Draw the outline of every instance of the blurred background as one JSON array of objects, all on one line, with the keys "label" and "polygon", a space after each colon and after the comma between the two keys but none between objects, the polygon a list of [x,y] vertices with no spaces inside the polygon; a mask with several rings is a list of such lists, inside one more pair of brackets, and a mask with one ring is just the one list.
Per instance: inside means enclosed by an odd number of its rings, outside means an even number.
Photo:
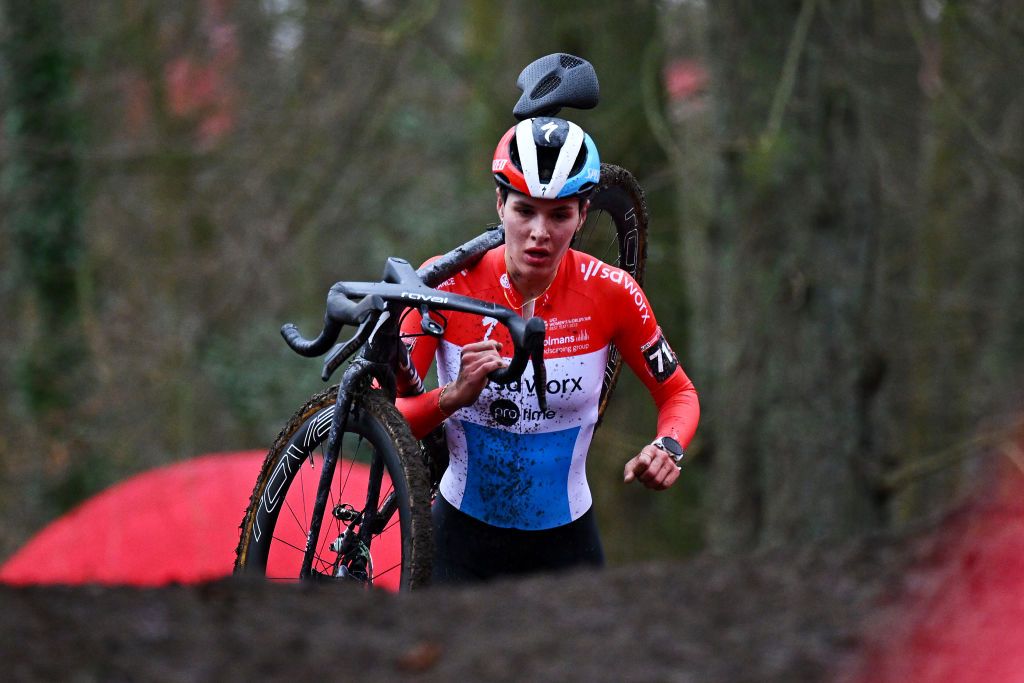
[{"label": "blurred background", "polygon": [[338,279],[377,279],[388,254],[419,262],[470,238],[495,218],[489,156],[512,120],[519,70],[542,54],[567,51],[592,61],[601,80],[602,102],[596,110],[564,112],[593,134],[604,159],[631,169],[647,192],[653,218],[646,293],[702,399],[703,417],[679,486],[660,495],[621,485],[622,464],[654,435],[654,409],[639,381],[626,373],[592,450],[590,475],[609,558],[614,563],[827,539],[908,526],[953,507],[997,470],[1024,406],[1024,6],[1012,0],[720,0],[493,2],[482,0],[99,0],[4,0],[0,5],[0,311],[0,560],[48,522],[105,487],[137,472],[211,452],[266,448],[298,404],[320,387],[319,364],[288,352],[277,331],[286,320],[318,330],[327,288]]}]

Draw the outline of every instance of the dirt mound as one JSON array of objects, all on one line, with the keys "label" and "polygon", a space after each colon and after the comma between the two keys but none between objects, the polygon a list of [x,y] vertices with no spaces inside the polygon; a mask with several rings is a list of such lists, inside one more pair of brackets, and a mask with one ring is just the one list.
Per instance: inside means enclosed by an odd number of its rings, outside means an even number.
[{"label": "dirt mound", "polygon": [[942,526],[911,536],[865,538],[838,546],[817,546],[727,557],[704,556],[679,564],[653,564],[533,578],[458,589],[436,589],[400,595],[345,586],[274,585],[241,579],[159,589],[0,587],[0,655],[5,680],[111,681],[281,680],[310,675],[341,679],[440,681],[659,681],[784,682],[969,681],[1020,680],[1024,661],[1024,507],[1017,487],[949,518]]},{"label": "dirt mound", "polygon": [[904,556],[898,543],[864,540],[838,549],[772,553],[729,558],[703,557],[678,565],[655,564],[503,582],[465,589],[436,589],[406,596],[333,587],[277,586],[235,579],[198,586],[143,590],[124,588],[0,588],[4,611],[0,655],[12,680],[219,680],[282,679],[307,674],[382,680],[721,681],[821,681],[862,644],[861,626],[875,605],[898,585]]}]

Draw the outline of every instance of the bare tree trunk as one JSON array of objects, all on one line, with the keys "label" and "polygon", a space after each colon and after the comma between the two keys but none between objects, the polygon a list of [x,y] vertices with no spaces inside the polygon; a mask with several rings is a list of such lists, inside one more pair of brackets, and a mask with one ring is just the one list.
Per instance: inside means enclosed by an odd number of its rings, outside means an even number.
[{"label": "bare tree trunk", "polygon": [[20,279],[25,285],[26,315],[18,322],[32,328],[33,342],[25,347],[20,385],[33,416],[39,418],[68,407],[75,397],[67,378],[82,363],[74,337],[81,337],[78,289],[78,271],[83,248],[79,225],[78,166],[75,156],[76,143],[71,98],[71,65],[62,43],[61,11],[57,3],[45,2],[8,2],[4,8],[9,32],[4,56],[10,71],[11,104],[7,118],[12,143],[11,164],[6,173],[11,212],[7,219],[14,232]]},{"label": "bare tree trunk", "polygon": [[877,238],[877,171],[870,153],[867,111],[857,94],[861,49],[872,30],[869,13],[860,2],[818,7],[816,2],[755,3],[736,0],[709,5],[713,83],[717,96],[717,139],[719,147],[714,215],[707,239],[706,301],[699,308],[706,317],[695,326],[712,340],[708,353],[711,375],[705,388],[713,453],[713,471],[709,505],[709,541],[721,548],[843,535],[876,524],[880,517],[864,474],[863,446],[873,366],[867,314],[874,301],[874,273]]},{"label": "bare tree trunk", "polygon": [[905,392],[885,396],[893,411],[906,416],[895,439],[895,456],[884,483],[890,494],[892,521],[898,525],[928,512],[970,488],[976,476],[979,435],[998,432],[1015,417],[1000,414],[1017,393],[1024,360],[1024,326],[1020,298],[1024,283],[1024,97],[1016,85],[1024,75],[1019,33],[1024,24],[1024,14],[1017,3],[950,2],[941,13],[907,12],[906,20],[922,63],[920,81],[927,98],[922,116],[921,157],[918,164],[912,261],[901,314],[910,333],[892,340],[892,348],[905,362],[894,367]]},{"label": "bare tree trunk", "polygon": [[704,297],[696,306],[699,330],[713,340],[702,347],[712,374],[704,392],[711,419],[705,424],[714,458],[709,510],[710,540],[719,548],[850,533],[878,524],[899,525],[947,505],[974,482],[986,436],[1015,421],[1005,406],[1013,406],[1024,361],[1024,325],[1017,300],[1024,289],[1024,181],[1021,127],[1024,103],[1015,84],[1022,74],[1018,36],[1024,13],[1013,3],[955,2],[933,7],[875,2],[828,3],[807,0],[782,6],[719,2],[709,7],[719,152],[713,219],[701,245],[709,255],[702,273]]},{"label": "bare tree trunk", "polygon": [[6,408],[16,417],[0,437],[0,472],[18,496],[0,499],[0,513],[11,522],[0,535],[0,552],[20,533],[22,524],[74,504],[104,476],[103,467],[98,467],[77,419],[88,410],[92,384],[88,348],[84,341],[83,303],[88,284],[82,229],[81,177],[78,154],[81,132],[77,119],[72,81],[73,61],[65,41],[61,3],[45,0],[38,2],[7,2],[3,4],[4,23],[3,58],[6,69],[9,98],[4,122],[10,147],[3,175],[6,211],[3,219],[11,235],[13,273],[4,273],[15,281],[11,310],[3,310],[15,342],[4,383]]}]

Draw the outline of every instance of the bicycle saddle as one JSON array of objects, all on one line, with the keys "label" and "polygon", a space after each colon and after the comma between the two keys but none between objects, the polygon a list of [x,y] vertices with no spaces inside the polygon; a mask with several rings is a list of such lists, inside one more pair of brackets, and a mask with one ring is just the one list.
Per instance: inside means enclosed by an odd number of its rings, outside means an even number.
[{"label": "bicycle saddle", "polygon": [[554,53],[536,60],[525,67],[519,76],[516,84],[523,93],[512,111],[517,121],[540,116],[555,116],[562,107],[589,109],[597,105],[599,98],[599,83],[593,66],[587,60],[565,53]]}]

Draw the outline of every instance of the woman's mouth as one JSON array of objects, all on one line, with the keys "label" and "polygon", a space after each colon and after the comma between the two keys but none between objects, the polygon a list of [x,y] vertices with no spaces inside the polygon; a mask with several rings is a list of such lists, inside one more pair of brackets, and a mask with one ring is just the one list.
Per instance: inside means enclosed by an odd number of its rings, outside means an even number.
[{"label": "woman's mouth", "polygon": [[533,265],[540,265],[545,263],[550,259],[550,254],[547,250],[535,248],[524,250],[524,256],[527,263]]}]

